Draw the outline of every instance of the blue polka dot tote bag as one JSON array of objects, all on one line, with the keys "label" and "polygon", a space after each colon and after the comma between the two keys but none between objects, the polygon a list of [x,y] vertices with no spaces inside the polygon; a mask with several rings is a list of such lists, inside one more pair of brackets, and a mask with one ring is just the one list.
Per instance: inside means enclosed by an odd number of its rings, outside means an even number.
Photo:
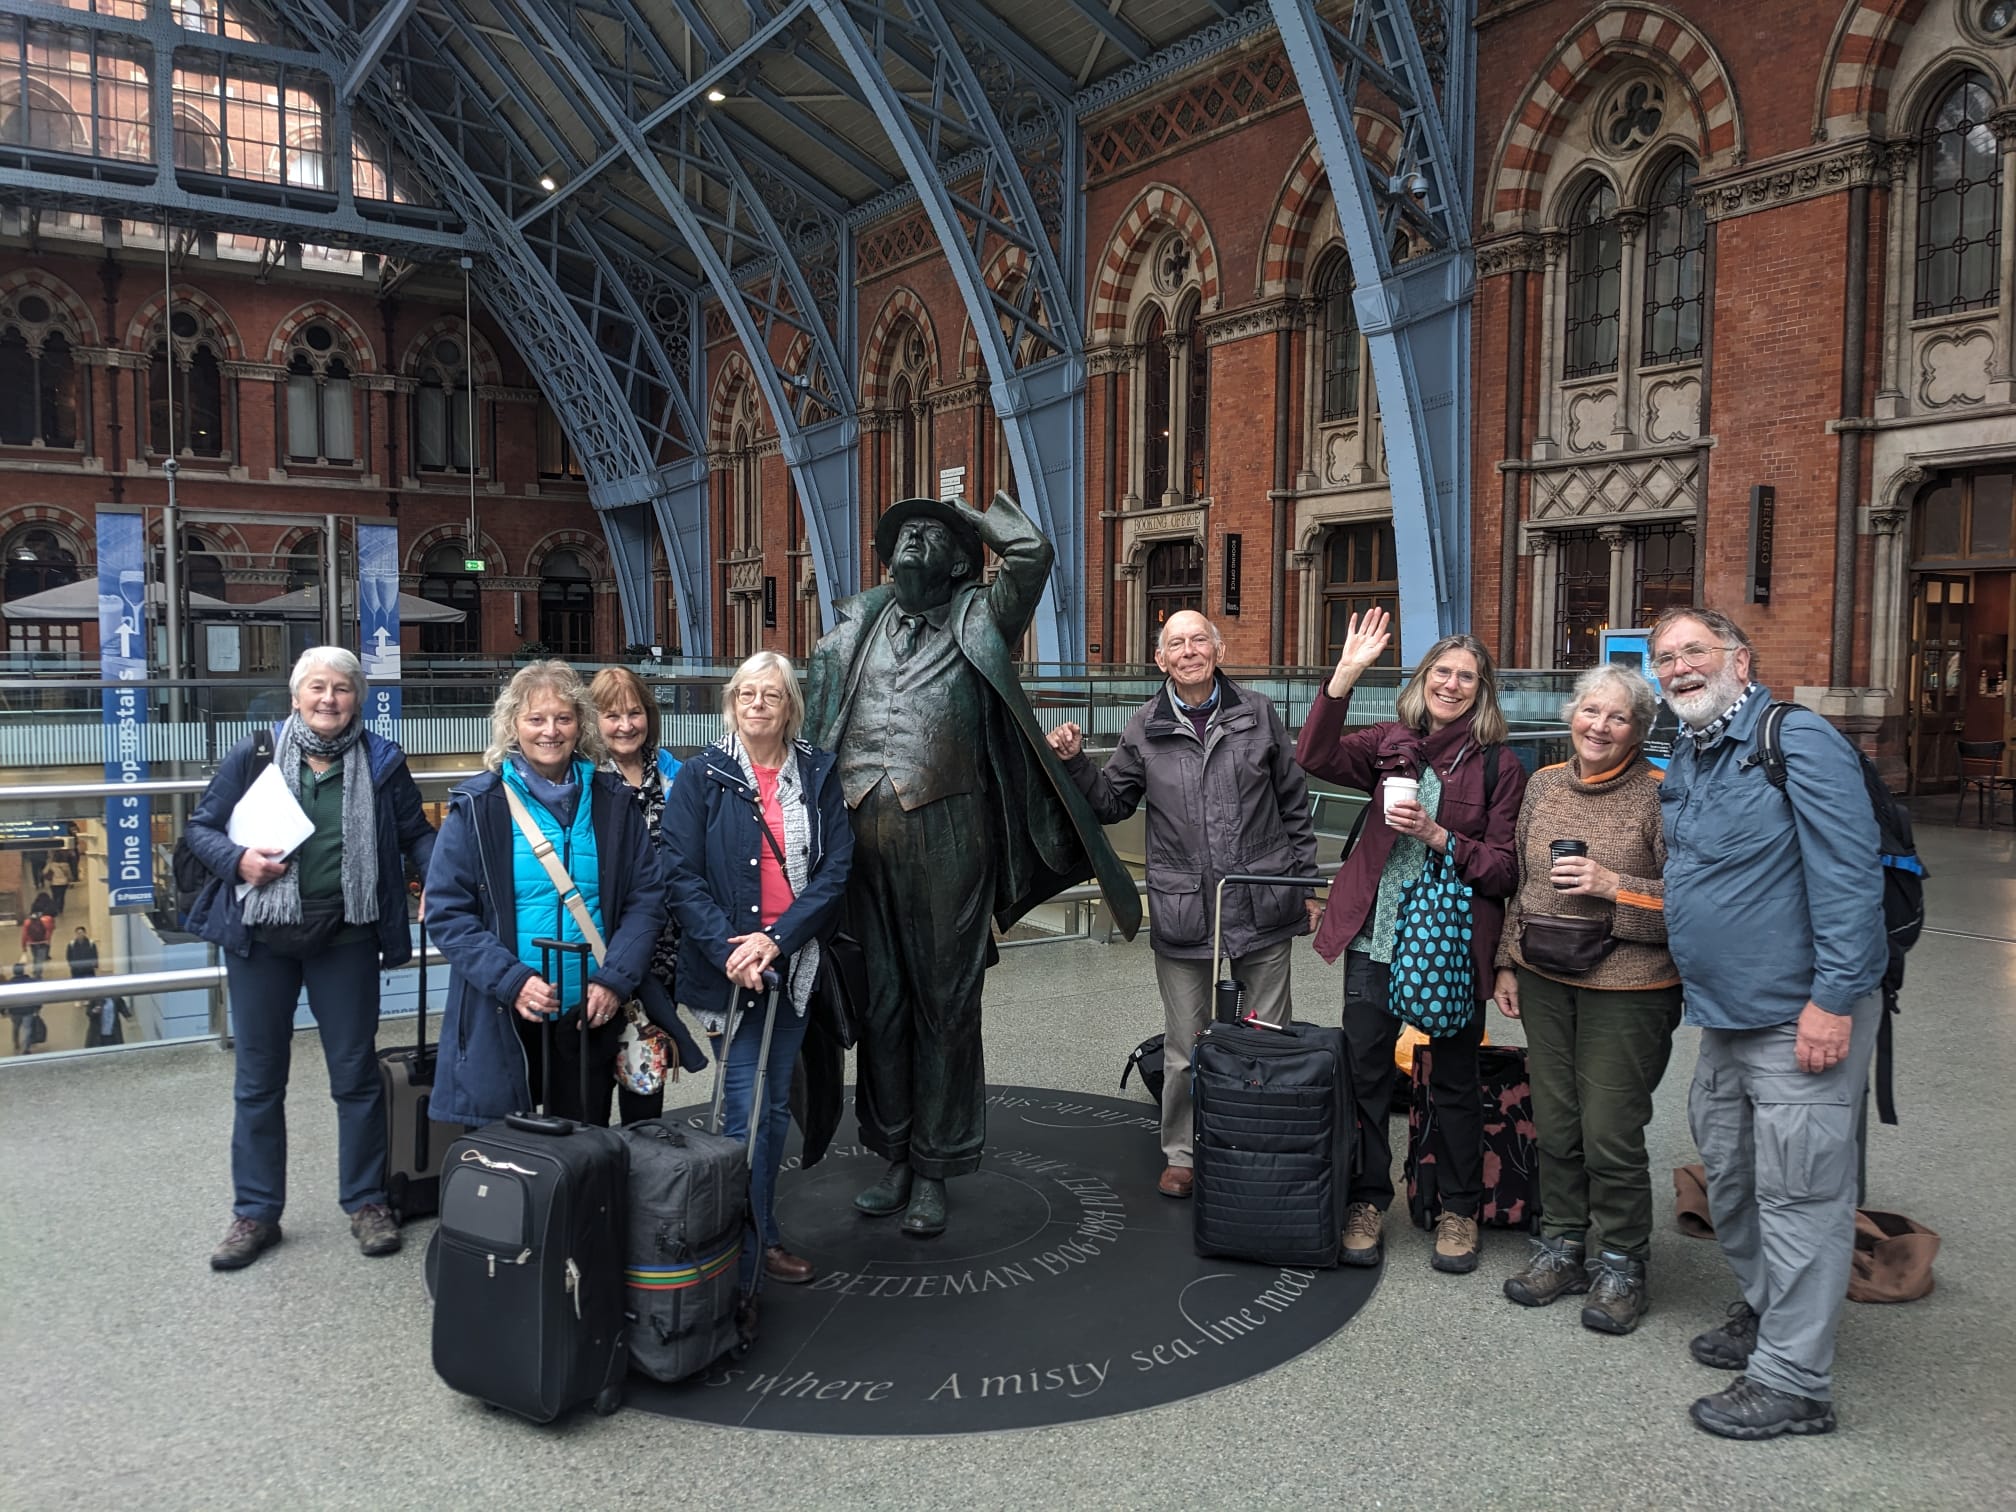
[{"label": "blue polka dot tote bag", "polygon": [[1434,1038],[1449,1036],[1467,1025],[1477,1010],[1472,951],[1473,919],[1470,890],[1444,855],[1430,851],[1422,875],[1409,886],[1399,901],[1390,976],[1390,1012]]}]

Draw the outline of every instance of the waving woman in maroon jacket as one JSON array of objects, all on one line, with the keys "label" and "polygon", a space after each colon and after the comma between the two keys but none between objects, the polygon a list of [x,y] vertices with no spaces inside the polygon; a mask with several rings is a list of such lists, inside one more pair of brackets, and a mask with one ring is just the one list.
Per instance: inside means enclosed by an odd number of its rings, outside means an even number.
[{"label": "waving woman in maroon jacket", "polygon": [[[1387,1123],[1396,1072],[1393,1052],[1402,1024],[1390,1011],[1390,971],[1400,927],[1398,902],[1435,854],[1445,856],[1471,892],[1473,991],[1479,1005],[1462,1028],[1432,1040],[1431,1086],[1446,1147],[1439,1179],[1444,1208],[1438,1219],[1432,1265],[1440,1271],[1474,1271],[1481,1243],[1477,1215],[1482,1193],[1482,1127],[1476,1054],[1484,1028],[1481,1004],[1491,994],[1504,899],[1518,887],[1515,826],[1525,785],[1525,770],[1504,743],[1509,729],[1497,703],[1494,665],[1486,649],[1470,635],[1448,636],[1431,647],[1396,700],[1396,720],[1345,729],[1352,688],[1390,644],[1390,616],[1376,608],[1351,619],[1339,661],[1301,730],[1296,759],[1312,776],[1369,792],[1372,813],[1336,880],[1314,946],[1327,962],[1346,955],[1344,1026],[1351,1062],[1364,1155],[1347,1206],[1343,1258],[1348,1264],[1375,1265],[1381,1257],[1383,1216],[1394,1195]],[[1386,802],[1389,778],[1414,779],[1416,795]],[[1486,764],[1496,766],[1487,804]]]}]

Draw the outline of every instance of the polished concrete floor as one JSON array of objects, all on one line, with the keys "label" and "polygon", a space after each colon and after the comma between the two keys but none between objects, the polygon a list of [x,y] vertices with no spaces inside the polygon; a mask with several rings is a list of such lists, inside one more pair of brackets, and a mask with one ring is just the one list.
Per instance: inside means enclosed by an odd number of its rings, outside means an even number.
[{"label": "polished concrete floor", "polygon": [[[213,1275],[203,1261],[227,1219],[231,1057],[204,1045],[30,1065],[0,1072],[0,1357],[5,1363],[0,1507],[21,1509],[626,1507],[829,1508],[1389,1507],[1986,1508],[2016,1501],[2016,1212],[2007,1195],[2016,1105],[2016,836],[1924,826],[1933,929],[1913,955],[1898,1035],[1901,1126],[1871,1130],[1868,1200],[1924,1221],[1945,1236],[1933,1296],[1905,1307],[1850,1306],[1840,1334],[1837,1435],[1737,1445],[1702,1436],[1684,1416],[1688,1401],[1726,1379],[1689,1361],[1685,1340],[1720,1316],[1734,1292],[1716,1248],[1672,1229],[1663,1173],[1692,1157],[1683,1111],[1695,1036],[1683,1029],[1650,1133],[1662,1218],[1653,1256],[1654,1311],[1634,1337],[1587,1333],[1568,1306],[1528,1313],[1499,1296],[1524,1247],[1495,1234],[1474,1277],[1432,1274],[1424,1235],[1397,1232],[1377,1295],[1338,1335],[1275,1371],[1209,1397],[1077,1426],[945,1439],[834,1439],[708,1429],[633,1412],[536,1429],[451,1394],[431,1374],[418,1245],[387,1261],[359,1258],[334,1203],[334,1124],[312,1035],[300,1038],[293,1098],[292,1200],[283,1247],[242,1274]],[[989,1077],[993,1081],[1111,1092],[1127,1049],[1160,1024],[1146,948],[1075,943],[1010,951],[988,986]],[[1302,1016],[1336,1021],[1339,975],[1305,953],[1295,978]],[[1494,1015],[1494,1038],[1519,1037]]]}]

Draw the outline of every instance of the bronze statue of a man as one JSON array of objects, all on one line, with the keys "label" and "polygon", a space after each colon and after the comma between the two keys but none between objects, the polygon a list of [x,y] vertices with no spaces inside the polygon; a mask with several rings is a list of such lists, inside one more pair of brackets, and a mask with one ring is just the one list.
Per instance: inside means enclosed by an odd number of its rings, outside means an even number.
[{"label": "bronze statue of a man", "polygon": [[[960,500],[909,499],[894,504],[878,521],[874,544],[892,579],[836,606],[836,626],[816,647],[810,668],[806,733],[818,745],[835,752],[856,839],[848,907],[869,968],[869,1001],[857,1054],[857,1113],[864,1143],[892,1162],[882,1179],[855,1199],[873,1217],[904,1213],[904,1232],[929,1237],[946,1228],[946,1179],[978,1169],[985,1138],[985,1082],[981,1042],[981,993],[985,969],[995,960],[991,922],[1006,926],[1064,888],[1096,875],[1114,920],[1131,939],[1141,919],[1137,891],[1087,806],[1047,744],[1014,671],[1014,650],[1036,610],[1054,551],[1013,502],[1000,493],[985,513]],[[991,584],[982,572],[987,545],[1003,563]]]}]

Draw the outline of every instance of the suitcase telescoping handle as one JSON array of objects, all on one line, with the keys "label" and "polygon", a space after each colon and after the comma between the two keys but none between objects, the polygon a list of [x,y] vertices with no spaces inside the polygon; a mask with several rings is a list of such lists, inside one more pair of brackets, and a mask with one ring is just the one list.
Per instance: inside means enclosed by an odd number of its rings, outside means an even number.
[{"label": "suitcase telescoping handle", "polygon": [[416,1067],[424,1067],[426,1063],[428,998],[427,955],[428,950],[425,921],[423,916],[418,922],[418,1009],[417,1016]]},{"label": "suitcase telescoping handle", "polygon": [[[565,1013],[566,958],[573,955],[581,965],[582,996],[580,1018],[581,1027],[580,1110],[585,1123],[590,1101],[589,1030],[586,1011],[586,975],[593,951],[586,943],[537,938],[532,944],[540,951],[541,977],[554,984],[562,1000],[561,1015]],[[531,1114],[512,1113],[506,1119],[513,1128],[550,1135],[563,1135],[573,1132],[577,1122],[551,1114],[554,1016],[547,1016],[541,1022],[542,1089],[545,1094],[539,1112]],[[556,954],[562,964],[558,979],[551,970]]]},{"label": "suitcase telescoping handle", "polygon": [[[1213,946],[1213,969],[1217,973],[1222,954],[1222,918],[1225,887],[1229,884],[1321,887],[1329,880],[1322,876],[1286,876],[1263,874],[1229,874],[1219,879],[1215,896]],[[1243,1000],[1244,985],[1232,976],[1227,962],[1222,973],[1217,978],[1214,994],[1214,1016],[1218,1022],[1230,1023],[1238,1021]]]},{"label": "suitcase telescoping handle", "polygon": [[[768,991],[766,1014],[756,1065],[747,1139],[747,1156],[753,1167],[755,1143],[761,1122],[767,1073],[767,1062],[774,1032],[782,986],[782,975],[774,970],[764,970],[762,980]],[[738,992],[731,1000],[728,1022],[717,1057],[715,1086],[708,1128],[710,1133],[719,1135],[722,1127],[728,1052],[741,1020],[734,1004],[739,998]]]}]

